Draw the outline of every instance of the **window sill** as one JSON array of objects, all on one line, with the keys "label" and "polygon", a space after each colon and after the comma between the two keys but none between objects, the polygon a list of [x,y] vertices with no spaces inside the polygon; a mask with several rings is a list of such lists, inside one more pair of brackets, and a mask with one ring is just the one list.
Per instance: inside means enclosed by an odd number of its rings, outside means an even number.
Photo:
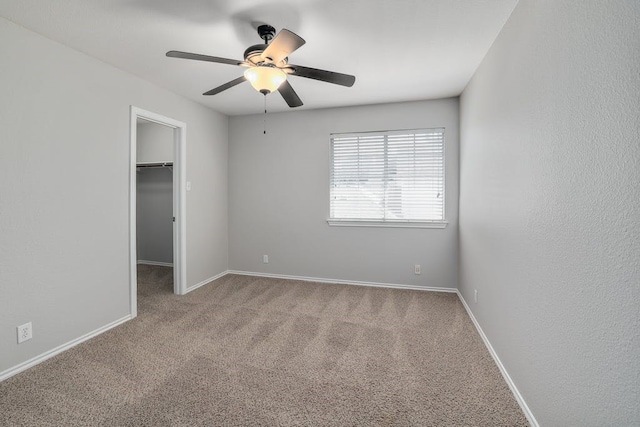
[{"label": "window sill", "polygon": [[327,222],[329,226],[356,227],[373,227],[396,228],[428,228],[443,229],[447,227],[448,223],[447,221],[415,221],[409,222],[377,221],[355,220],[346,220],[328,219]]}]

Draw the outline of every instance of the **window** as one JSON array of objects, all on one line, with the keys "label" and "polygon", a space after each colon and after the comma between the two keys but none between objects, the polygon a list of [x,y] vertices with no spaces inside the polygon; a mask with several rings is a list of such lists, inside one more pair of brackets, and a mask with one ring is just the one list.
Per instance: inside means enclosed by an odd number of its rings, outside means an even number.
[{"label": "window", "polygon": [[429,227],[443,228],[446,224],[444,217],[444,128],[345,134],[331,134],[330,194],[330,225],[355,225]]}]

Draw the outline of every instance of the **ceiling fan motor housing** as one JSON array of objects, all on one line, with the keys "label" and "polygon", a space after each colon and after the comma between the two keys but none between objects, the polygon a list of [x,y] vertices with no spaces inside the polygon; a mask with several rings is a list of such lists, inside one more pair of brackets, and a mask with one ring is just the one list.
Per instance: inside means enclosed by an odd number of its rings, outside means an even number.
[{"label": "ceiling fan motor housing", "polygon": [[251,46],[245,50],[244,55],[244,60],[256,66],[268,64],[272,64],[278,67],[282,67],[286,65],[288,58],[283,58],[280,62],[276,63],[269,61],[269,58],[263,58],[262,54],[268,46],[267,44],[257,44]]}]

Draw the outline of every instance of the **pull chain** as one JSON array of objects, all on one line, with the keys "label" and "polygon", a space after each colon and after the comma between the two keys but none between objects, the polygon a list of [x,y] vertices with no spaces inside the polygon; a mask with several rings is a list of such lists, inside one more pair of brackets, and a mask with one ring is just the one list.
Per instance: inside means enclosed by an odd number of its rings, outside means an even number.
[{"label": "pull chain", "polygon": [[264,115],[265,113],[263,120],[263,134],[267,135],[266,134],[266,123],[267,107],[267,103],[266,99],[267,97],[265,92],[264,97]]}]

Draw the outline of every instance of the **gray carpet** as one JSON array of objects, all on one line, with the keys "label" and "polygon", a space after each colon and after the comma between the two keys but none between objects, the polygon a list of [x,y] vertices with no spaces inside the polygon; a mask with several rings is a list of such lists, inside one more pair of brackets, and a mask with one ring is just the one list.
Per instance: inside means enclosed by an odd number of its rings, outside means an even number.
[{"label": "gray carpet", "polygon": [[435,426],[516,426],[528,424],[456,294],[314,283],[229,275],[182,297],[172,295],[172,272],[170,268],[141,266],[139,270],[139,317],[20,374],[0,383],[0,425],[86,425],[131,426],[206,425]]}]

